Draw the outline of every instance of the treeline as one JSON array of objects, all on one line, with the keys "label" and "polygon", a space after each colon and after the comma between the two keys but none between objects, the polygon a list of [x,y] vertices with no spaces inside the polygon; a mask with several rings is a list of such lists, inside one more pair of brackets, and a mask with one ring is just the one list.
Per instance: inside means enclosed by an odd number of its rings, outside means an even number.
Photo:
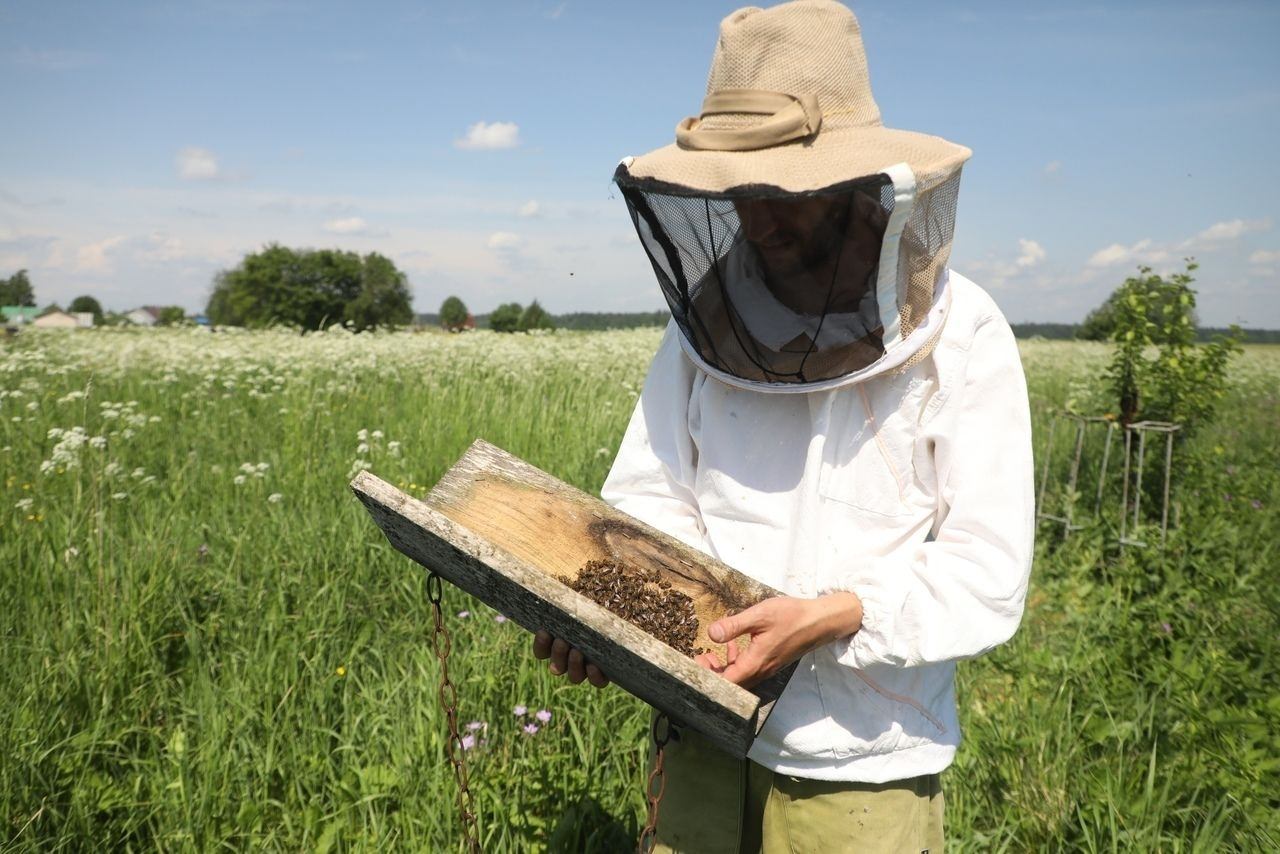
[{"label": "treeline", "polygon": [[[1084,327],[1080,324],[1048,323],[1011,323],[1014,336],[1021,339],[1038,337],[1050,340],[1076,340],[1082,338],[1081,331]],[[1242,342],[1248,344],[1280,344],[1280,330],[1268,329],[1239,329],[1238,333]],[[1211,342],[1216,336],[1227,335],[1231,330],[1227,328],[1209,327],[1199,327],[1196,331],[1196,340],[1203,343]]]},{"label": "treeline", "polygon": [[[548,315],[555,328],[560,329],[591,331],[598,331],[610,329],[629,329],[647,327],[663,327],[668,321],[671,315],[666,311],[647,312],[577,312],[555,315]],[[415,320],[419,326],[443,326],[441,313],[422,313],[416,315]],[[491,313],[473,315],[476,328],[491,328]]]}]

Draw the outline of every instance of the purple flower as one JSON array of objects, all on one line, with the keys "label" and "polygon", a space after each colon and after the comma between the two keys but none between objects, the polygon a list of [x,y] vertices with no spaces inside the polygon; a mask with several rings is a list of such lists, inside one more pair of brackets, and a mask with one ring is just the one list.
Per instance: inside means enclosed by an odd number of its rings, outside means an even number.
[{"label": "purple flower", "polygon": [[533,735],[537,733],[539,729],[539,725],[531,723],[524,726],[523,729],[524,733],[528,735]]},{"label": "purple flower", "polygon": [[1167,635],[1172,635],[1172,628],[1169,622],[1161,622],[1161,630]]},{"label": "purple flower", "polygon": [[552,717],[552,713],[546,709],[542,709],[536,712],[535,716],[541,723],[545,724],[549,723]]},{"label": "purple flower", "polygon": [[478,721],[471,721],[466,725],[466,729],[473,732],[477,730],[485,728],[485,723],[477,720]]},{"label": "purple flower", "polygon": [[474,748],[476,744],[476,738],[472,735],[466,735],[461,738],[461,745],[463,750],[466,751]]},{"label": "purple flower", "polygon": [[494,618],[495,622],[500,623],[505,623],[508,619],[505,615],[501,614],[497,614]]},{"label": "purple flower", "polygon": [[1258,499],[1253,499],[1251,502],[1251,507],[1256,510],[1262,509],[1263,503]]},{"label": "purple flower", "polygon": [[467,610],[462,610],[457,613],[457,617],[462,619],[466,619],[470,616],[470,612]]},{"label": "purple flower", "polygon": [[528,711],[526,705],[516,705],[513,709],[513,714],[518,717],[523,717]]}]

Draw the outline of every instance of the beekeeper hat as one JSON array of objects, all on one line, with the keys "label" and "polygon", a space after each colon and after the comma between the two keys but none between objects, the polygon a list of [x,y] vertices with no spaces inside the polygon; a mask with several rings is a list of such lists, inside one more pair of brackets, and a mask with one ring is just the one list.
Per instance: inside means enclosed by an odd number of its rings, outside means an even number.
[{"label": "beekeeper hat", "polygon": [[[954,228],[960,171],[971,150],[933,135],[885,128],[871,92],[859,25],[851,10],[832,0],[797,0],[767,9],[748,6],[722,20],[700,116],[680,121],[673,144],[621,162],[614,173],[678,327],[686,354],[701,367],[728,383],[781,392],[836,387],[890,368],[911,366],[933,350],[946,315],[945,274]],[[758,219],[776,222],[776,235],[752,235]]]},{"label": "beekeeper hat", "polygon": [[902,162],[909,164],[921,192],[944,179],[972,155],[969,149],[936,136],[884,127],[871,90],[859,23],[850,9],[833,0],[797,0],[769,8],[745,7],[722,20],[700,115],[678,122],[675,142],[635,158],[626,169],[633,178],[653,180],[711,193],[746,185],[767,185],[790,191],[813,190],[882,171],[887,166]]}]

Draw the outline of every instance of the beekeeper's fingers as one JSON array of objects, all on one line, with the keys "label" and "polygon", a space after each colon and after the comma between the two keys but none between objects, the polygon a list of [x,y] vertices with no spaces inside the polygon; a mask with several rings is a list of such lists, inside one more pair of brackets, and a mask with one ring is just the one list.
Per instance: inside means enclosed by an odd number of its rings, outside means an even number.
[{"label": "beekeeper's fingers", "polygon": [[543,630],[540,630],[535,633],[533,640],[533,653],[535,657],[540,660],[545,660],[550,657],[553,640],[554,640],[550,633]]},{"label": "beekeeper's fingers", "polygon": [[568,656],[570,648],[569,644],[564,640],[559,638],[555,638],[551,647],[551,654],[549,667],[550,671],[553,675],[562,675],[568,671]]},{"label": "beekeeper's fingers", "polygon": [[593,664],[588,662],[585,667],[587,679],[590,683],[597,688],[605,688],[610,682],[609,678],[600,668]]},{"label": "beekeeper's fingers", "polygon": [[586,677],[585,666],[586,663],[581,651],[576,648],[572,648],[569,652],[568,657],[568,673],[569,681],[573,684],[579,684],[584,681]]},{"label": "beekeeper's fingers", "polygon": [[722,618],[711,625],[708,630],[708,635],[715,643],[725,643],[746,633],[755,634],[767,624],[773,611],[771,600],[765,600],[737,614]]}]

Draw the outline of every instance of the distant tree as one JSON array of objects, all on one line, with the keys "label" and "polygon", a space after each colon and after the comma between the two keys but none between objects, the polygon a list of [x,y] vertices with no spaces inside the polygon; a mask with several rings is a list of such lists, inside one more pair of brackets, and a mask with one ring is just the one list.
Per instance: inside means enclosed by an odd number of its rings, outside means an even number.
[{"label": "distant tree", "polygon": [[[1190,278],[1183,282],[1177,275],[1166,281],[1157,276],[1145,275],[1151,271],[1144,268],[1144,275],[1128,279],[1113,291],[1103,303],[1088,314],[1076,332],[1076,337],[1083,340],[1104,341],[1112,339],[1118,324],[1121,311],[1120,300],[1127,300],[1139,290],[1143,290],[1141,297],[1147,311],[1147,318],[1154,327],[1151,331],[1151,342],[1157,344],[1166,344],[1168,333],[1178,331],[1166,329],[1164,324],[1170,308],[1181,301],[1184,296],[1194,293],[1189,286]],[[1192,328],[1199,324],[1196,314],[1192,311],[1187,317]]]},{"label": "distant tree", "polygon": [[51,313],[63,311],[61,307],[57,302],[51,302],[44,307],[38,312],[38,316],[43,316]]},{"label": "distant tree", "polygon": [[523,312],[522,306],[518,303],[507,303],[499,306],[493,311],[489,318],[489,326],[494,331],[511,333],[519,330]]},{"label": "distant tree", "polygon": [[550,316],[535,299],[524,311],[520,319],[519,326],[520,331],[528,331],[540,329],[554,330],[554,324]]},{"label": "distant tree", "polygon": [[[1152,273],[1151,268],[1144,266],[1117,291],[1113,357],[1105,375],[1122,424],[1143,420],[1169,421],[1182,425],[1181,439],[1212,418],[1218,403],[1226,391],[1225,374],[1232,356],[1240,351],[1238,326],[1207,344],[1196,345],[1195,292],[1190,286],[1198,265],[1188,258],[1185,272],[1172,274],[1167,278]],[[1152,321],[1153,306],[1158,308],[1159,321]]]},{"label": "distant tree", "polygon": [[186,316],[185,310],[179,306],[164,306],[160,311],[156,321],[156,325],[163,326],[179,325],[182,324]]},{"label": "distant tree", "polygon": [[368,253],[361,261],[360,290],[354,299],[347,303],[343,312],[343,320],[360,330],[378,327],[392,327],[410,324],[414,319],[410,303],[411,299],[406,275],[397,269],[392,261],[378,253]]},{"label": "distant tree", "polygon": [[450,331],[459,331],[465,327],[469,313],[463,301],[458,296],[450,296],[442,303],[439,313],[441,326]]},{"label": "distant tree", "polygon": [[365,256],[334,250],[295,250],[272,243],[259,252],[246,255],[238,267],[217,273],[206,311],[211,322],[221,325],[240,325],[258,327],[282,324],[313,330],[344,321],[357,329],[410,323],[413,317],[407,280],[388,258],[373,252]]},{"label": "distant tree", "polygon": [[88,312],[93,314],[95,324],[102,324],[104,312],[100,304],[94,297],[87,295],[77,296],[71,303],[68,310],[73,313],[80,312]]},{"label": "distant tree", "polygon": [[13,305],[33,307],[36,305],[33,288],[29,280],[26,269],[22,269],[6,279],[0,279],[0,305]]}]

